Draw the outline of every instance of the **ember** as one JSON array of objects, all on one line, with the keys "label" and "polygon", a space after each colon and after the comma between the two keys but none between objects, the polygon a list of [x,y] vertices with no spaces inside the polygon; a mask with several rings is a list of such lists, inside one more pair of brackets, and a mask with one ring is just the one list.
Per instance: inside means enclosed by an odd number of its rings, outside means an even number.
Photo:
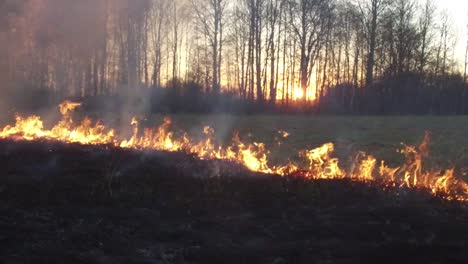
[{"label": "ember", "polygon": [[[351,167],[347,169],[340,167],[339,160],[333,156],[334,148],[334,143],[327,143],[315,149],[301,151],[300,155],[305,161],[306,167],[290,162],[283,165],[270,165],[269,151],[263,143],[247,143],[242,141],[238,134],[234,135],[231,146],[225,147],[217,144],[214,139],[214,130],[208,126],[204,128],[205,139],[197,142],[193,140],[186,134],[177,138],[170,129],[171,120],[166,118],[161,126],[154,129],[145,129],[141,131],[138,121],[134,118],[131,123],[133,130],[133,135],[127,139],[119,137],[113,129],[106,128],[101,122],[94,122],[89,118],[85,118],[79,125],[72,120],[72,113],[80,104],[67,101],[58,106],[63,118],[50,130],[45,128],[40,117],[36,116],[25,117],[17,116],[15,125],[6,126],[0,133],[0,138],[4,139],[25,140],[29,141],[41,139],[58,141],[66,143],[78,143],[86,145],[111,145],[115,147],[137,149],[141,150],[146,149],[173,152],[186,152],[194,155],[201,159],[217,159],[235,162],[253,171],[262,173],[305,177],[309,179],[336,179],[349,178],[353,180],[370,183],[377,181],[381,182],[388,186],[398,186],[430,190],[435,195],[441,196],[449,200],[468,201],[468,184],[455,176],[455,172],[453,168],[435,171],[426,171],[423,165],[425,159],[428,155],[429,134],[427,133],[423,141],[418,147],[405,145],[399,152],[405,156],[406,160],[403,165],[392,168],[387,166],[385,161],[378,162],[376,158],[363,152],[357,154]],[[285,137],[289,136],[288,132],[281,131]]]}]

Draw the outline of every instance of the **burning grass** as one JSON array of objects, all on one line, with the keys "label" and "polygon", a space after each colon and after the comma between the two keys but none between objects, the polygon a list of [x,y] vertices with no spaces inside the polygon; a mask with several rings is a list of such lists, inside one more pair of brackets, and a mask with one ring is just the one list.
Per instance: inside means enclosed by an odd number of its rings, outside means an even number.
[{"label": "burning grass", "polygon": [[[15,263],[269,263],[465,263],[467,258],[468,212],[466,202],[466,183],[457,178],[453,169],[441,170],[428,165],[430,137],[428,133],[419,146],[402,145],[399,153],[405,161],[399,166],[388,166],[369,154],[358,151],[347,160],[334,157],[337,145],[329,143],[313,149],[301,151],[298,155],[302,160],[279,165],[272,164],[271,155],[265,144],[244,142],[237,133],[229,147],[217,146],[213,130],[206,126],[202,140],[192,140],[187,135],[175,136],[169,118],[157,129],[144,129],[136,119],[132,122],[133,136],[123,139],[113,130],[88,118],[77,124],[71,117],[78,104],[66,103],[61,105],[62,120],[49,130],[44,127],[39,117],[17,118],[17,123],[4,128],[0,134],[0,240],[0,262]],[[288,131],[280,131],[277,135],[288,138]]]},{"label": "burning grass", "polygon": [[[460,178],[455,176],[455,168],[427,168],[424,163],[430,155],[428,147],[430,136],[427,132],[423,141],[419,146],[402,145],[399,151],[405,158],[403,164],[391,167],[384,161],[379,161],[373,156],[364,152],[360,151],[352,155],[348,166],[343,167],[339,159],[333,156],[335,148],[334,143],[327,143],[314,149],[300,151],[301,162],[295,162],[291,159],[286,163],[273,165],[269,157],[270,152],[262,142],[247,143],[241,140],[239,134],[235,133],[230,146],[224,147],[216,143],[214,130],[208,126],[203,129],[204,138],[199,141],[192,140],[185,132],[178,138],[171,130],[171,120],[166,118],[161,126],[153,129],[142,128],[135,117],[131,123],[133,133],[131,137],[127,139],[118,136],[114,129],[107,128],[100,122],[94,122],[87,117],[80,123],[76,124],[72,118],[72,113],[80,104],[67,101],[61,104],[59,108],[62,118],[52,129],[45,129],[41,120],[38,116],[22,117],[17,116],[15,125],[6,126],[0,134],[0,138],[6,139],[29,140],[53,140],[68,143],[78,143],[86,145],[107,145],[125,149],[152,150],[189,153],[202,160],[224,160],[234,162],[245,167],[254,172],[287,176],[299,176],[308,179],[347,179],[369,183],[378,183],[387,187],[403,187],[427,190],[434,195],[443,197],[449,200],[468,201],[468,184]],[[283,138],[289,136],[287,131],[278,131]]]}]

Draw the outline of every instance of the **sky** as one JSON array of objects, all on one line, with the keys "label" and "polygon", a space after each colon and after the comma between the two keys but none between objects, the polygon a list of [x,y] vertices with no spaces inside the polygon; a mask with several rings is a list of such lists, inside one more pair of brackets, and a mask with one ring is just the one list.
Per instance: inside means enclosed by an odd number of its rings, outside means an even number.
[{"label": "sky", "polygon": [[[459,62],[463,63],[464,59],[467,41],[467,35],[468,13],[468,0],[434,0],[439,10],[446,10],[453,24],[453,28],[457,36],[458,41],[457,42],[456,52],[455,54]],[[426,0],[419,0],[424,3]]]}]

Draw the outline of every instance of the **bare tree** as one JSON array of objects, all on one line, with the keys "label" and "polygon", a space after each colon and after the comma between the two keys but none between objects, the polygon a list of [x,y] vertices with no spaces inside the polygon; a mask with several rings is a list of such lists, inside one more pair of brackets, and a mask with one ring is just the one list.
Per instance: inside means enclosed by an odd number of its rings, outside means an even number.
[{"label": "bare tree", "polygon": [[212,91],[215,96],[219,95],[221,87],[220,80],[221,82],[222,49],[223,45],[223,34],[224,18],[227,2],[226,0],[192,0],[192,5],[196,13],[201,26],[202,31],[206,34],[210,43],[212,50]]},{"label": "bare tree", "polygon": [[414,12],[415,2],[411,0],[398,0],[394,2],[395,7],[396,23],[396,42],[397,64],[397,73],[400,74],[404,72],[409,72],[410,68],[410,61],[412,57],[412,53],[416,46],[416,29],[414,23]]},{"label": "bare tree", "polygon": [[451,30],[449,18],[448,14],[446,10],[444,10],[441,15],[439,27],[439,42],[436,54],[435,75],[441,74],[444,75],[446,74],[448,54],[450,46],[449,42],[451,38]]},{"label": "bare tree", "polygon": [[303,103],[306,104],[308,96],[308,89],[310,82],[310,77],[322,45],[323,32],[326,25],[326,19],[323,19],[327,16],[328,8],[328,1],[322,0],[295,0],[290,1],[292,22],[291,25],[294,33],[298,40],[300,51],[300,82],[303,93]]},{"label": "bare tree", "polygon": [[168,0],[156,0],[152,7],[152,14],[151,19],[152,25],[151,29],[152,33],[152,45],[154,50],[153,61],[153,69],[152,80],[153,86],[157,87],[161,87],[161,71],[163,60],[162,54],[163,42],[167,36],[167,28],[164,27],[167,23],[168,19],[167,13],[168,13],[170,1]]},{"label": "bare tree", "polygon": [[431,42],[433,36],[432,29],[434,26],[433,15],[435,12],[435,8],[434,4],[432,0],[426,0],[422,13],[419,19],[420,48],[419,69],[420,74],[424,72],[427,63],[428,57],[428,46]]},{"label": "bare tree", "polygon": [[269,83],[270,95],[270,102],[273,106],[276,102],[277,92],[277,86],[276,88],[277,80],[277,76],[276,72],[277,64],[276,60],[279,60],[278,56],[280,35],[282,10],[283,9],[284,1],[276,0],[269,0],[267,7],[267,19],[269,32],[267,53],[269,54],[270,66],[270,79]]},{"label": "bare tree", "polygon": [[[464,73],[463,78],[465,83],[467,82],[468,66],[468,39],[467,40],[465,54],[464,69]],[[468,23],[467,26],[467,31],[466,36],[468,37]]]},{"label": "bare tree", "polygon": [[375,56],[377,41],[377,36],[379,24],[380,17],[385,10],[388,4],[388,0],[365,0],[365,3],[359,2],[359,7],[361,11],[361,15],[365,25],[368,45],[367,61],[366,66],[366,85],[372,85],[374,78]]},{"label": "bare tree", "polygon": [[249,32],[248,24],[244,21],[247,21],[247,15],[241,4],[238,3],[234,8],[233,17],[233,22],[232,24],[234,37],[236,58],[236,64],[237,72],[236,76],[237,80],[237,84],[239,89],[239,94],[242,99],[247,99],[247,92],[246,85],[247,79],[246,58],[247,48],[247,44],[249,37],[248,30]]}]

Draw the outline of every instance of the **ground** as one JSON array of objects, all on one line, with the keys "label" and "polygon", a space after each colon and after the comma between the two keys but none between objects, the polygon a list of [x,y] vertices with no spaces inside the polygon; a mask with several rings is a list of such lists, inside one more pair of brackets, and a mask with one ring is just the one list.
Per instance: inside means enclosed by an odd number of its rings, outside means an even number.
[{"label": "ground", "polygon": [[[364,151],[388,162],[392,165],[400,165],[403,157],[396,151],[402,148],[401,143],[416,145],[421,142],[426,131],[431,132],[430,151],[430,162],[436,167],[448,167],[455,166],[461,170],[468,165],[468,157],[465,153],[468,145],[468,117],[458,116],[389,116],[383,117],[367,116],[282,116],[266,115],[262,116],[204,115],[175,115],[170,117],[173,121],[174,130],[187,131],[192,137],[196,138],[200,136],[204,126],[208,125],[214,128],[219,141],[229,143],[233,133],[236,129],[245,141],[254,141],[266,143],[273,159],[277,158],[281,161],[291,158],[295,159],[298,152],[305,149],[311,149],[332,141],[336,146],[336,156],[340,157],[344,164],[355,151]],[[150,116],[144,124],[150,126],[161,124],[164,116]],[[277,132],[281,130],[291,134],[287,139],[282,138]],[[281,142],[279,147],[277,141]]]},{"label": "ground", "polygon": [[304,179],[252,173],[234,164],[218,161],[200,161],[187,154],[124,150],[104,146],[90,147],[49,142],[16,142],[2,140],[0,144],[0,248],[0,263],[273,263],[466,263],[468,255],[468,208],[466,204],[442,200],[421,190],[387,188],[344,180],[332,181],[309,181]]},{"label": "ground", "polygon": [[[396,152],[401,148],[401,143],[416,145],[421,142],[426,131],[431,132],[431,158],[435,160],[437,166],[450,167],[454,165],[461,169],[468,165],[468,157],[465,153],[468,145],[468,117],[464,116],[319,116],[285,115],[215,115],[179,114],[177,115],[139,115],[141,125],[149,127],[156,127],[162,124],[165,117],[170,117],[173,121],[172,129],[176,132],[187,132],[191,137],[196,139],[202,137],[204,126],[211,126],[216,132],[217,141],[229,144],[232,138],[234,131],[238,131],[242,138],[247,141],[264,142],[271,151],[272,158],[281,161],[296,158],[297,153],[302,150],[314,148],[329,142],[334,142],[337,148],[336,153],[343,161],[356,151],[364,151],[397,166],[401,163],[401,155]],[[85,111],[78,109],[75,120],[81,119],[84,115],[103,120],[107,126],[115,128],[122,134],[131,134],[132,128],[130,124],[133,115],[125,112],[119,113],[98,113]],[[57,107],[50,107],[38,113],[49,127],[60,118]],[[0,125],[15,123],[12,115],[7,119],[1,119]],[[291,134],[286,140],[278,134],[280,130]]]}]

